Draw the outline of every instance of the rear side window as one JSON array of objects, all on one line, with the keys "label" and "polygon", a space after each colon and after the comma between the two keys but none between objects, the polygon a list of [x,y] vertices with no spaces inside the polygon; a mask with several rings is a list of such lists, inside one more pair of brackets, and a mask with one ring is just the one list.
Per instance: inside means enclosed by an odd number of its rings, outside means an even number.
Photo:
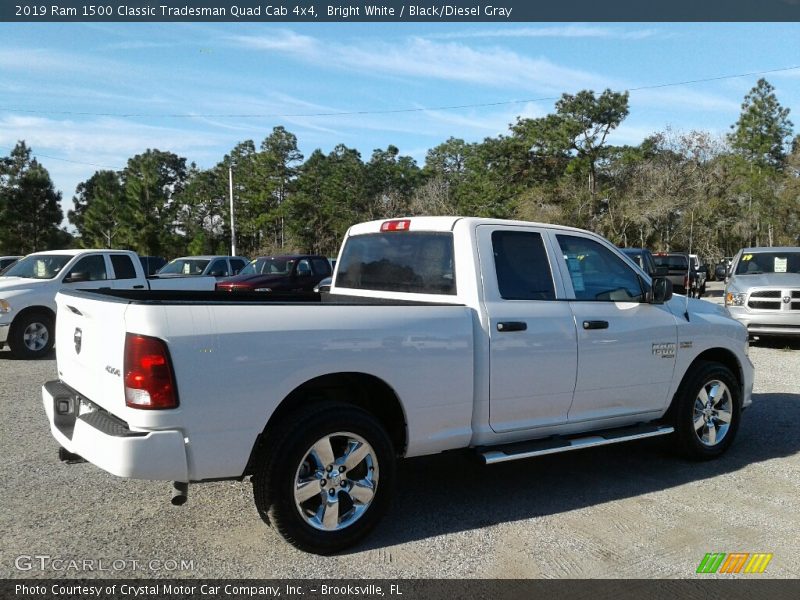
[{"label": "rear side window", "polygon": [[318,258],[316,259],[312,259],[312,265],[315,275],[320,276],[327,276],[331,274],[331,267],[329,261],[322,259]]},{"label": "rear side window", "polygon": [[238,274],[242,269],[245,265],[245,261],[241,259],[230,258],[230,263],[232,274]]},{"label": "rear side window", "polygon": [[555,300],[555,294],[553,281],[549,263],[542,239],[540,234],[535,232],[507,231],[494,231],[492,235],[493,252],[500,296],[507,300]]},{"label": "rear side window", "polygon": [[456,295],[456,286],[453,253],[453,235],[449,232],[413,232],[403,231],[353,236],[348,239],[341,256],[336,283],[337,287],[372,290],[451,295]]},{"label": "rear side window", "polygon": [[216,259],[207,270],[209,275],[214,276],[225,276],[229,275],[228,263],[226,259]]},{"label": "rear side window", "polygon": [[128,255],[112,255],[110,257],[115,275],[115,279],[136,279],[136,272],[132,261]]}]

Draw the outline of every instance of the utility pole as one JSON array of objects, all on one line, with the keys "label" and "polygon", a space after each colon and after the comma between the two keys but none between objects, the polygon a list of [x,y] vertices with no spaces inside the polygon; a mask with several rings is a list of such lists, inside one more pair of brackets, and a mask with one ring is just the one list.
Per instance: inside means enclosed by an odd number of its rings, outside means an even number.
[{"label": "utility pole", "polygon": [[232,166],[229,166],[229,186],[230,208],[231,232],[231,256],[236,256],[236,245],[235,222],[234,212],[233,195],[233,185]]}]

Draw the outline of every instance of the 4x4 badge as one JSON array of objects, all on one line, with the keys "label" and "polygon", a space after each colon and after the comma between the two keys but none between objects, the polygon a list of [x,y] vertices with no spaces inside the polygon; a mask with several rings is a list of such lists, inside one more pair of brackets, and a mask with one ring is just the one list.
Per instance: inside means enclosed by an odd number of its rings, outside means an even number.
[{"label": "4x4 badge", "polygon": [[73,339],[76,354],[80,353],[82,345],[82,330],[76,327]]}]

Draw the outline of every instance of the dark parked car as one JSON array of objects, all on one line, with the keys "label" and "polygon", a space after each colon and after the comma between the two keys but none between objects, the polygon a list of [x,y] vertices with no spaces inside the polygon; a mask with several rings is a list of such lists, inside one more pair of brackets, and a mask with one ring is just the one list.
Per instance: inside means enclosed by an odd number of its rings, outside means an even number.
[{"label": "dark parked car", "polygon": [[285,291],[311,291],[324,279],[331,276],[332,272],[330,263],[326,257],[313,255],[284,255],[286,256],[261,257],[252,261],[236,276],[217,283],[216,289],[226,291],[249,291],[262,292]]},{"label": "dark parked car", "polygon": [[[657,268],[652,253],[647,248],[621,248],[622,252],[628,256],[636,263],[651,277],[656,276],[658,269]],[[663,270],[657,274],[666,276],[666,270]]]}]

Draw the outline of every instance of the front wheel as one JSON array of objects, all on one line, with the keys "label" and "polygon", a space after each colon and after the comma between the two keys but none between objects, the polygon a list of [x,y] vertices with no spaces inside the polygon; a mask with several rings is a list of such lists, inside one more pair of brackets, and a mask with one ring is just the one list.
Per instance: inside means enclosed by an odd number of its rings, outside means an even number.
[{"label": "front wheel", "polygon": [[49,316],[42,313],[29,313],[14,320],[9,333],[8,343],[13,357],[21,359],[37,359],[43,357],[52,349],[54,341],[54,320]]},{"label": "front wheel", "polygon": [[702,362],[692,368],[676,393],[675,428],[676,445],[679,452],[688,458],[696,460],[706,460],[718,457],[730,447],[738,431],[742,400],[741,387],[730,369],[719,363]]},{"label": "front wheel", "polygon": [[352,546],[372,530],[387,510],[392,496],[395,473],[395,459],[392,445],[383,427],[372,415],[358,408],[344,404],[326,404],[321,407],[312,405],[272,430],[277,434],[281,430],[287,433],[265,453],[253,479],[255,504],[262,518],[273,526],[290,543],[303,550],[319,554],[330,554]]}]

